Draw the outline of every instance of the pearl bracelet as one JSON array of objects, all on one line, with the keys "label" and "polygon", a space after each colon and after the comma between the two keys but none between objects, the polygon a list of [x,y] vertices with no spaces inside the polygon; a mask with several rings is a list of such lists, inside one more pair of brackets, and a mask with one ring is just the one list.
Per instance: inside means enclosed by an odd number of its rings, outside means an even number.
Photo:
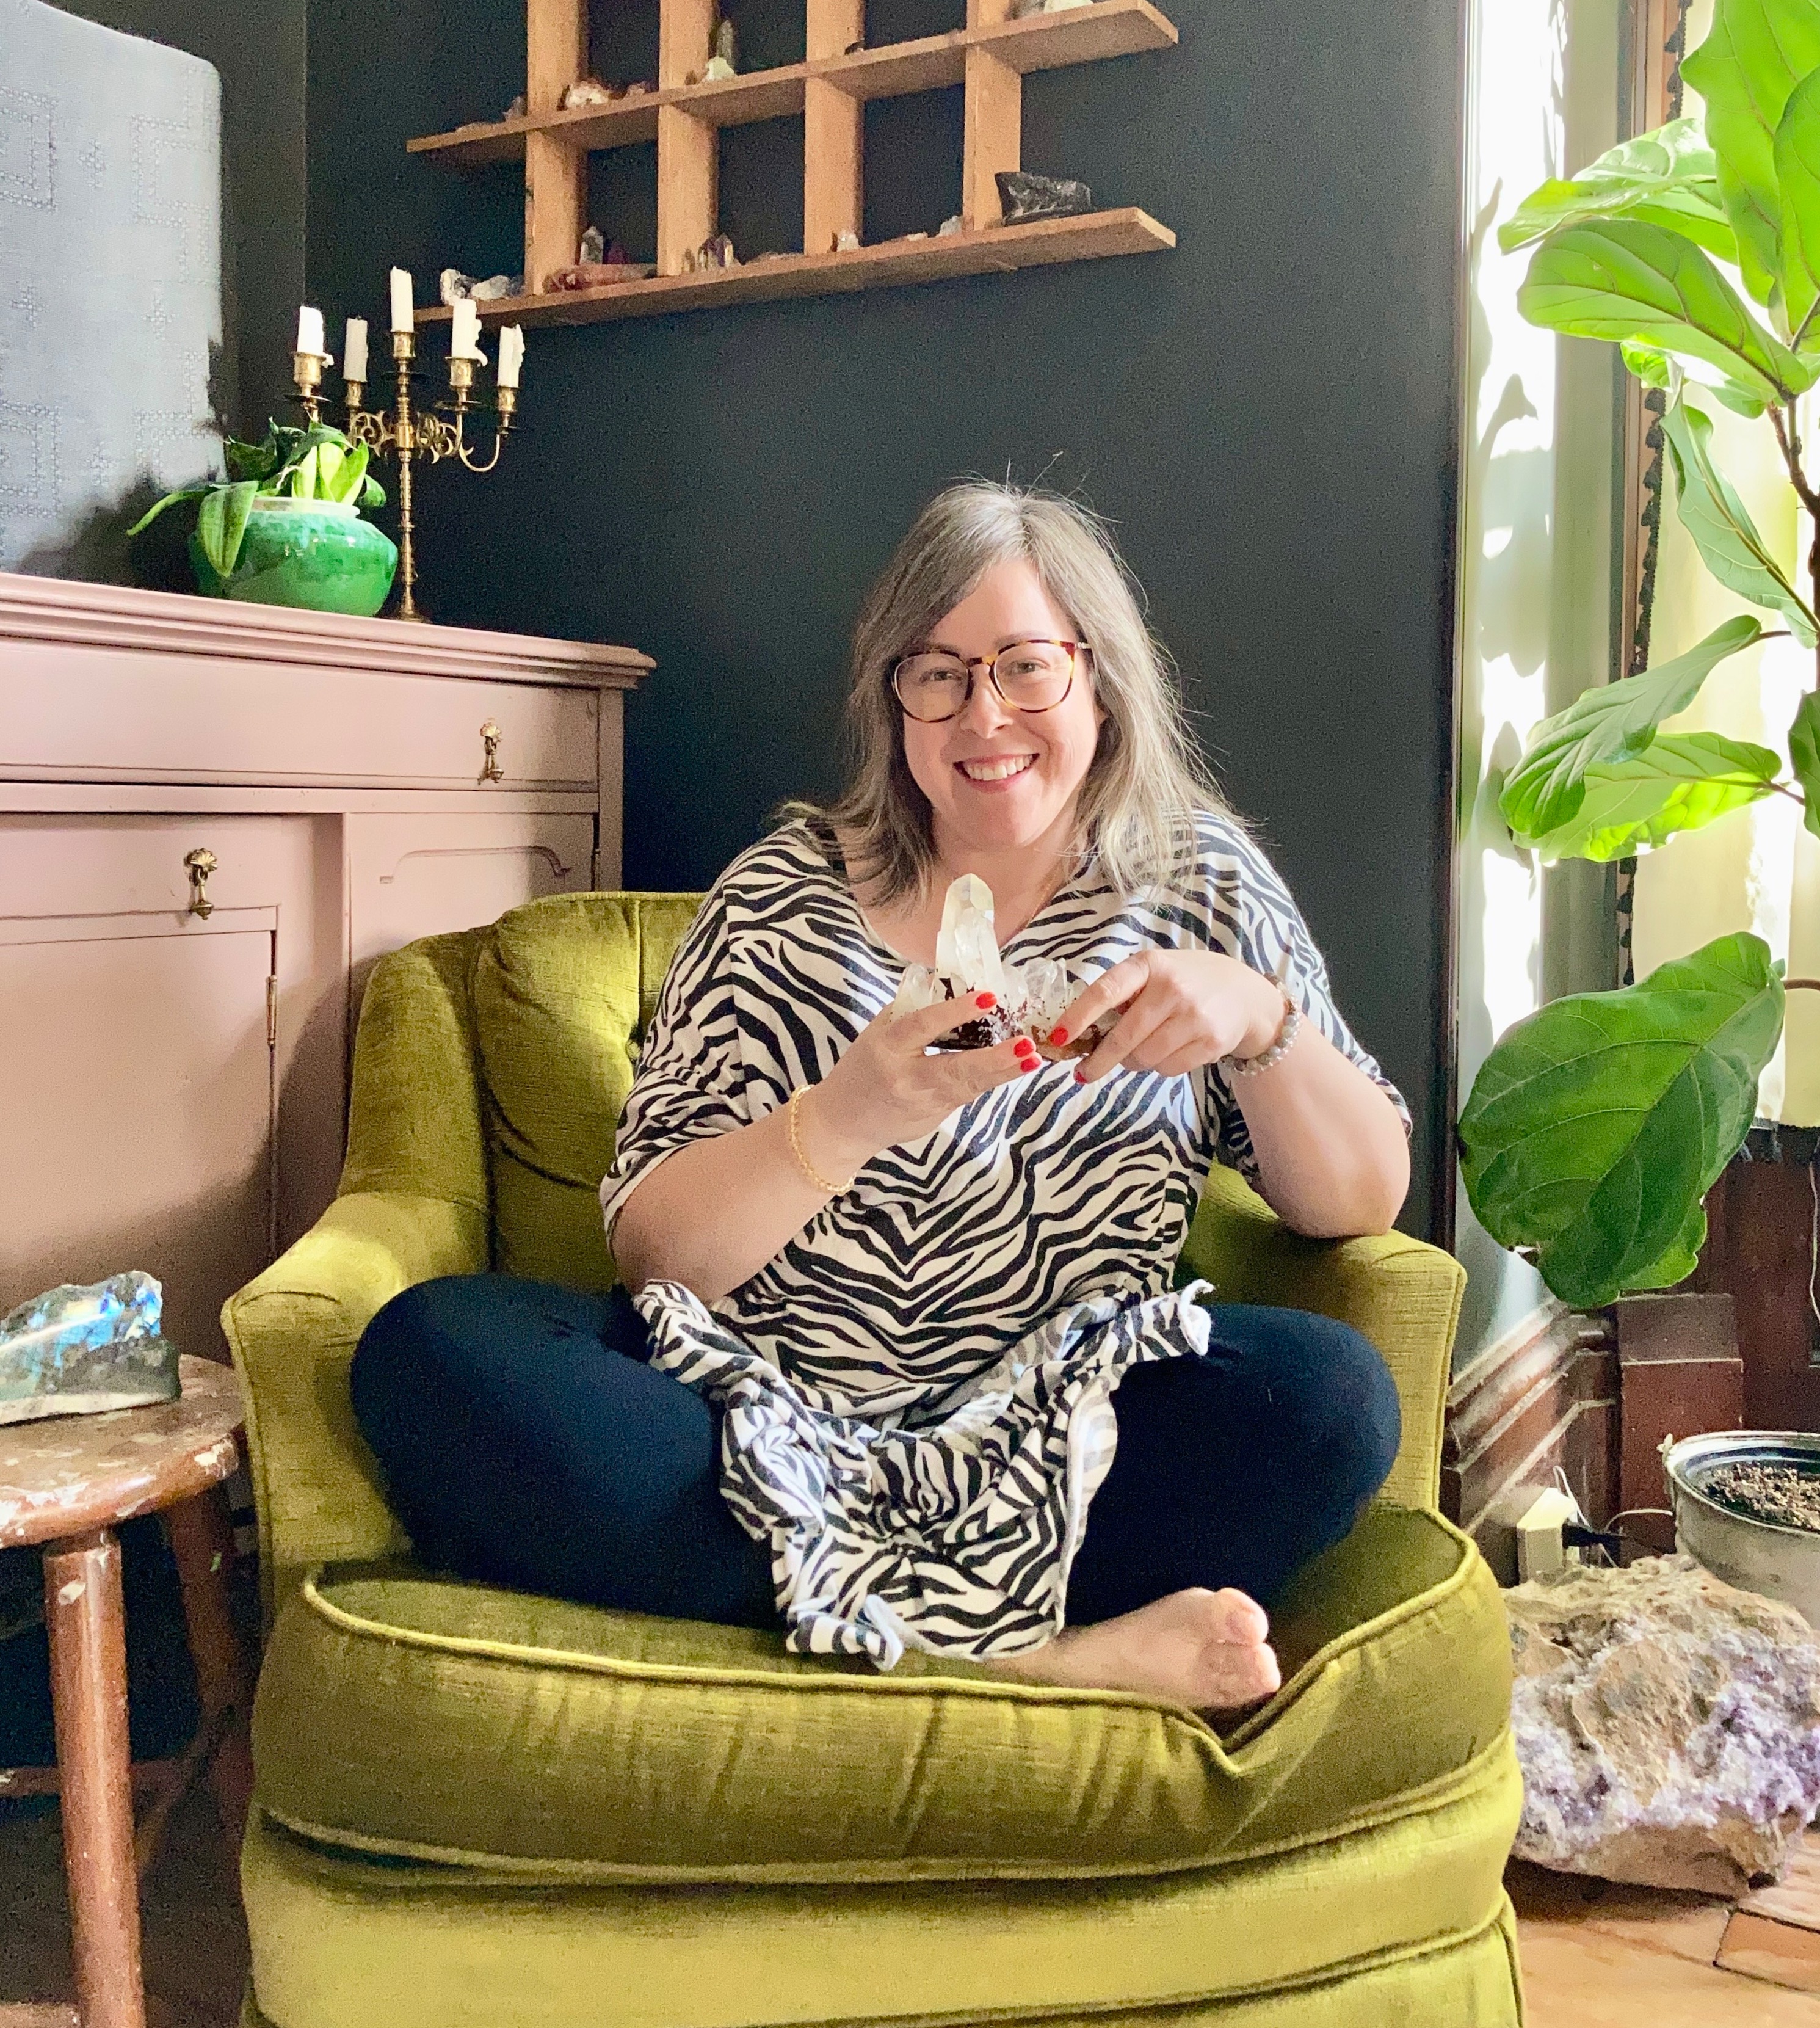
[{"label": "pearl bracelet", "polygon": [[1258,1075],[1273,1068],[1285,1057],[1295,1042],[1303,1025],[1304,1016],[1285,994],[1283,997],[1284,1017],[1274,1040],[1263,1052],[1248,1058],[1230,1055],[1220,1060],[1220,1068],[1230,1077],[1245,1077]]},{"label": "pearl bracelet", "polygon": [[801,1143],[797,1107],[808,1086],[798,1086],[792,1094],[786,1108],[788,1136],[792,1153],[800,1169],[816,1188],[830,1197],[839,1196],[852,1187],[854,1179],[850,1178],[845,1182],[833,1182],[823,1177],[809,1161]]}]

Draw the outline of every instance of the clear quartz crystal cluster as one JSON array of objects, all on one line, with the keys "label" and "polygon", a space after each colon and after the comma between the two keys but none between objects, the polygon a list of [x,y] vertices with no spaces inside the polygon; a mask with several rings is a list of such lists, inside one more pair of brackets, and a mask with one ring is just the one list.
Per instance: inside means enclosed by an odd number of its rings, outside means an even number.
[{"label": "clear quartz crystal cluster", "polygon": [[1056,960],[1038,957],[1022,966],[1004,964],[997,942],[992,890],[978,875],[964,875],[950,884],[945,898],[934,968],[915,964],[907,968],[890,1011],[905,1012],[990,991],[997,1005],[937,1042],[934,1047],[949,1049],[985,1048],[1022,1034],[1030,1035],[1041,1053],[1054,1060],[1086,1055],[1104,1032],[1098,1026],[1058,1049],[1046,1039],[1086,981],[1073,979],[1066,967]]},{"label": "clear quartz crystal cluster", "polygon": [[93,1413],[176,1400],[181,1392],[177,1350],[161,1334],[161,1289],[158,1282],[142,1271],[129,1271],[92,1286],[61,1285],[18,1306],[0,1320],[0,1426],[64,1414]]}]

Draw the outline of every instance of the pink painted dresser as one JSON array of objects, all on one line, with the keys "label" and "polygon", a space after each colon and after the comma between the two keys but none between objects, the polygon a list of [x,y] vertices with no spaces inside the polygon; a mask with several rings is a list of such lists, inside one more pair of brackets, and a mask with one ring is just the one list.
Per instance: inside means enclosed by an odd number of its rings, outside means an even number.
[{"label": "pink painted dresser", "polygon": [[165,1282],[168,1330],[184,1350],[224,1356],[216,1316],[224,1297],[310,1225],[333,1193],[341,1153],[348,1044],[365,973],[377,955],[416,936],[484,922],[527,898],[620,882],[623,698],[653,665],[631,649],[300,612],[0,573],[0,1312],[48,1285],[142,1267]]}]

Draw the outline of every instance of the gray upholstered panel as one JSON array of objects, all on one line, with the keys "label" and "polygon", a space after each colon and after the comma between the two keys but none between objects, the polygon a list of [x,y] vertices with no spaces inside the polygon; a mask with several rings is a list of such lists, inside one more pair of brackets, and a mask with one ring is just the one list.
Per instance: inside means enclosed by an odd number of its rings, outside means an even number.
[{"label": "gray upholstered panel", "polygon": [[220,83],[214,67],[197,58],[79,20],[36,0],[0,0],[0,568],[68,572],[84,524],[150,479],[161,487],[198,478],[215,465],[219,442],[209,417],[210,349],[221,342]]}]

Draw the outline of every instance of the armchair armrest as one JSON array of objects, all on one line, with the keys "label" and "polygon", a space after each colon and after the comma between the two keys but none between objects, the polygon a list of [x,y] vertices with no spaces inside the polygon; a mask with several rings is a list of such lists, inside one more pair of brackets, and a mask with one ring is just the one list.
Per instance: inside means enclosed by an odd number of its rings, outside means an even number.
[{"label": "armchair armrest", "polygon": [[1222,1301],[1273,1305],[1307,1310],[1352,1324],[1378,1348],[1399,1388],[1403,1423],[1402,1445],[1383,1496],[1403,1504],[1433,1508],[1438,1502],[1442,1420],[1465,1274],[1451,1255],[1400,1233],[1337,1242],[1308,1239],[1294,1233],[1236,1175],[1218,1168],[1210,1176],[1178,1264],[1178,1278],[1201,1277],[1212,1282]]},{"label": "armchair armrest", "polygon": [[353,1353],[366,1324],[385,1302],[411,1285],[442,1275],[482,1271],[490,1264],[486,1212],[475,1206],[398,1192],[358,1192],[338,1197],[311,1230],[224,1305],[221,1320],[246,1396],[250,1467],[256,1481],[264,1599],[269,1617],[316,1562],[395,1553],[409,1545],[400,1525],[387,1508],[376,1465],[354,1424],[347,1378]]}]

